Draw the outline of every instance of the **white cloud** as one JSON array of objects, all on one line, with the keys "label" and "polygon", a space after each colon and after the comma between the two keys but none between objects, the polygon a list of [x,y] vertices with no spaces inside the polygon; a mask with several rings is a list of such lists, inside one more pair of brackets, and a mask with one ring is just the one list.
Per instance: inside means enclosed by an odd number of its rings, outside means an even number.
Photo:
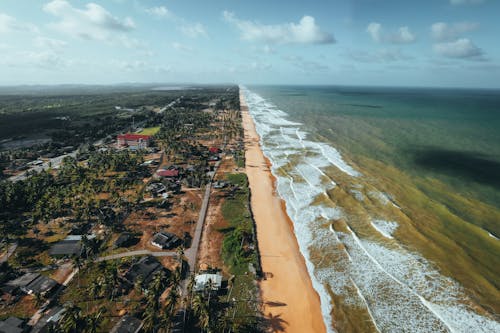
[{"label": "white cloud", "polygon": [[195,23],[191,24],[183,23],[179,28],[182,33],[188,37],[193,38],[195,38],[201,36],[207,36],[206,30],[205,30],[204,26],[200,23]]},{"label": "white cloud", "polygon": [[136,60],[138,61],[125,61],[113,60],[109,63],[112,65],[119,68],[119,69],[127,71],[141,71],[145,70],[148,66],[148,63],[147,63],[143,61]]},{"label": "white cloud", "polygon": [[114,16],[101,6],[94,3],[90,3],[86,4],[84,9],[80,9],[72,6],[68,1],[62,0],[53,0],[43,7],[44,11],[57,17],[59,21],[49,25],[59,32],[84,39],[107,41],[114,39],[115,34],[129,32],[135,28],[135,23],[130,17],[120,19]]},{"label": "white cloud", "polygon": [[455,41],[435,44],[434,47],[434,51],[438,54],[450,58],[454,58],[476,60],[484,60],[483,53],[482,49],[478,47],[470,40],[466,38],[462,38]]},{"label": "white cloud", "polygon": [[145,11],[149,14],[158,18],[166,18],[175,23],[179,31],[186,36],[192,38],[196,38],[202,36],[208,36],[205,27],[200,23],[193,23],[189,22],[183,18],[176,15],[164,6],[159,6],[146,9]]},{"label": "white cloud", "polygon": [[475,4],[479,4],[485,1],[483,0],[450,0],[450,4],[455,5]]},{"label": "white cloud", "polygon": [[62,57],[55,52],[51,50],[45,50],[43,51],[31,51],[17,52],[9,54],[4,57],[0,57],[0,64],[9,67],[18,67],[22,68],[31,67],[36,67],[41,69],[54,71],[70,66],[72,62]]},{"label": "white cloud", "polygon": [[376,42],[386,42],[396,44],[404,44],[416,42],[416,38],[415,34],[410,31],[409,27],[405,26],[399,28],[396,32],[392,33],[388,33],[384,32],[381,24],[376,22],[372,22],[366,27],[366,32],[370,34],[371,38]]},{"label": "white cloud", "polygon": [[177,42],[174,42],[171,44],[172,48],[173,48],[178,51],[188,52],[189,53],[193,51],[193,49],[192,48],[188,46]]},{"label": "white cloud", "polygon": [[333,35],[322,31],[316,23],[314,17],[309,16],[305,16],[297,23],[288,23],[273,25],[265,25],[258,22],[243,20],[237,18],[232,12],[224,11],[223,14],[225,21],[234,25],[239,29],[242,39],[250,41],[260,41],[273,44],[330,44],[335,42]]},{"label": "white cloud", "polygon": [[38,32],[38,28],[35,25],[18,21],[17,19],[4,13],[0,13],[0,34],[3,33],[7,33],[15,31],[34,32]]},{"label": "white cloud", "polygon": [[431,35],[435,40],[440,41],[450,41],[455,39],[464,33],[476,30],[479,26],[479,23],[467,22],[461,22],[453,24],[449,24],[442,22],[438,22],[431,25]]},{"label": "white cloud", "polygon": [[405,54],[401,50],[397,49],[395,50],[391,49],[381,49],[373,52],[361,51],[352,51],[346,54],[347,58],[360,62],[369,63],[389,63],[401,61],[410,60],[414,58],[410,56]]},{"label": "white cloud", "polygon": [[303,57],[299,56],[283,56],[283,59],[287,61],[305,73],[322,72],[328,71],[330,69],[328,65],[320,63],[315,61],[304,59]]},{"label": "white cloud", "polygon": [[165,17],[169,17],[173,14],[164,6],[157,6],[159,7],[155,7],[149,8],[145,10],[148,14],[161,18]]},{"label": "white cloud", "polygon": [[379,42],[381,42],[381,32],[382,28],[381,24],[374,22],[373,22],[368,25],[366,30],[370,35],[374,41]]},{"label": "white cloud", "polygon": [[59,49],[64,47],[68,44],[64,41],[56,39],[45,37],[39,36],[34,39],[34,45],[41,48],[52,49]]}]

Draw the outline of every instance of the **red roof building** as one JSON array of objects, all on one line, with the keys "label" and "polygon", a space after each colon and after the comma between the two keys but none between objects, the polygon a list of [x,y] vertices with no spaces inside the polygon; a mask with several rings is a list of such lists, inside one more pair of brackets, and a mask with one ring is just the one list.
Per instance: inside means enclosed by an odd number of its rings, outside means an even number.
[{"label": "red roof building", "polygon": [[216,154],[220,152],[220,149],[216,147],[210,147],[209,150],[210,153]]},{"label": "red roof building", "polygon": [[166,169],[161,169],[157,171],[156,174],[161,177],[171,178],[178,177],[179,175],[179,170],[173,169],[164,170]]},{"label": "red roof building", "polygon": [[127,146],[132,149],[143,149],[149,146],[150,140],[151,140],[151,136],[147,135],[135,134],[128,133],[126,134],[121,134],[117,136],[117,141],[119,146]]}]

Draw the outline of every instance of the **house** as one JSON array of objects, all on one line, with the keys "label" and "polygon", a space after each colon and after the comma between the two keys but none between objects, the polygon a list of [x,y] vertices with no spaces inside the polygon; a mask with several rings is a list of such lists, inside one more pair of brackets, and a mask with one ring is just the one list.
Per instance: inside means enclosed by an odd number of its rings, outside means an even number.
[{"label": "house", "polygon": [[26,288],[28,294],[39,294],[43,295],[48,293],[55,288],[58,284],[56,281],[43,275],[40,275],[39,277],[29,284]]},{"label": "house", "polygon": [[114,248],[124,247],[128,245],[131,241],[132,240],[132,236],[130,233],[124,232],[125,233],[121,233],[117,239],[115,241],[113,247],[114,245]]},{"label": "house", "polygon": [[17,294],[19,290],[20,291],[27,293],[27,286],[37,278],[41,275],[38,273],[27,273],[13,280],[6,282],[2,289],[4,292],[8,292],[10,294]]},{"label": "house", "polygon": [[62,317],[66,309],[62,306],[57,306],[47,311],[45,315],[43,315],[33,327],[30,333],[42,333],[49,332],[59,321]]},{"label": "house", "polygon": [[162,232],[155,234],[151,241],[151,244],[161,249],[172,249],[180,245],[183,242],[174,234],[165,232]]},{"label": "house", "polygon": [[217,189],[221,189],[226,187],[230,184],[229,183],[224,181],[219,180],[214,183],[213,188]]},{"label": "house", "polygon": [[156,172],[157,176],[161,177],[170,178],[177,178],[179,175],[179,170],[177,169],[173,169],[173,168],[171,169],[160,169]]},{"label": "house", "polygon": [[126,133],[128,134],[121,134],[117,136],[117,141],[119,146],[125,147],[129,147],[129,148],[134,150],[143,149],[147,148],[150,144],[151,140],[151,136],[150,135],[146,135],[136,134]]},{"label": "house", "polygon": [[70,235],[65,239],[56,243],[50,248],[49,253],[50,256],[59,257],[65,257],[80,256],[82,251],[81,237],[72,237],[76,235]]},{"label": "house", "polygon": [[165,185],[161,183],[157,182],[156,183],[152,183],[149,185],[148,185],[146,189],[152,193],[153,195],[157,195],[166,192],[167,189]]},{"label": "house", "polygon": [[219,273],[208,273],[204,274],[200,274],[195,277],[195,281],[194,290],[200,292],[198,291],[202,291],[211,284],[211,287],[212,291],[216,291],[220,289],[222,285],[222,275]]},{"label": "house", "polygon": [[119,321],[111,330],[110,333],[136,333],[140,331],[143,325],[142,321],[133,316],[125,315]]},{"label": "house", "polygon": [[7,282],[5,285],[14,289],[18,288],[23,292],[27,294],[45,294],[51,291],[57,284],[57,282],[45,276],[38,273],[27,273],[13,280]]},{"label": "house", "polygon": [[209,153],[213,154],[217,154],[221,152],[221,150],[219,148],[215,147],[210,147],[209,149]]},{"label": "house", "polygon": [[137,262],[132,265],[127,272],[123,275],[123,279],[130,284],[133,285],[136,281],[139,276],[141,276],[143,283],[147,286],[157,272],[166,271],[164,268],[156,258],[152,256],[147,256],[142,258]]},{"label": "house", "polygon": [[18,318],[14,317],[10,317],[2,321],[0,321],[0,333],[19,333],[24,332],[24,321]]}]

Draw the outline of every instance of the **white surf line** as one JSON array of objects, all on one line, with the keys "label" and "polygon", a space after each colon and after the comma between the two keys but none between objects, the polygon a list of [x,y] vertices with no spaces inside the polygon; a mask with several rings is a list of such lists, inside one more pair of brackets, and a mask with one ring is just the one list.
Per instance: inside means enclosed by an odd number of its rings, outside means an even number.
[{"label": "white surf line", "polygon": [[404,288],[408,289],[414,296],[418,297],[422,304],[432,313],[447,327],[450,332],[455,332],[446,321],[442,318],[440,314],[433,310],[430,304],[427,300],[417,293],[407,285],[385,270],[377,260],[366,250],[357,236],[351,228],[347,224],[347,229],[352,233],[353,238],[360,247],[365,253],[372,262],[381,270],[385,273],[392,279],[399,284]]},{"label": "white surf line", "polygon": [[[360,173],[355,170],[349,165],[341,158],[340,153],[335,148],[331,147],[333,149],[339,154],[340,160],[341,163],[345,164],[345,167],[342,167],[339,162],[340,161],[335,161],[330,158],[325,152],[321,144],[317,142],[313,142],[320,150],[323,156],[331,163],[340,170],[349,175],[349,176],[356,177],[360,175]],[[346,167],[350,169],[352,170],[347,170]]]},{"label": "white surf line", "polygon": [[306,182],[311,188],[316,189],[317,187],[318,186],[313,185],[301,171],[296,167],[294,167],[294,169]]},{"label": "white surf line", "polygon": [[374,317],[366,300],[361,291],[357,285],[352,279],[350,276],[349,279],[353,285],[356,289],[359,296],[362,300],[364,303],[368,313],[377,331],[377,332],[381,332]]},{"label": "white surf line", "polygon": [[305,149],[305,146],[303,142],[303,138],[300,136],[299,132],[299,128],[296,128],[296,136],[298,137],[299,141],[304,149]]},{"label": "white surf line", "polygon": [[378,231],[381,235],[389,239],[395,239],[391,236],[393,235],[388,234],[384,231],[378,228],[374,222],[373,221],[369,222],[371,223],[372,227]]},{"label": "white surf line", "polygon": [[[338,237],[338,236],[334,229],[333,228],[333,224],[330,224],[329,228],[332,233],[333,233],[335,238],[338,243],[343,245],[343,244]],[[346,247],[344,245],[344,251],[346,254],[350,262],[353,262],[353,260],[348,251]]]},{"label": "white surf line", "polygon": [[500,240],[500,239],[490,232],[485,229],[482,229],[487,232],[490,237],[496,240]]},{"label": "white surf line", "polygon": [[318,171],[319,173],[331,181],[330,182],[334,188],[337,184],[335,183],[331,177],[324,172],[318,167],[316,165],[312,164],[311,163],[307,161],[307,157],[306,156],[305,163],[307,164]]}]

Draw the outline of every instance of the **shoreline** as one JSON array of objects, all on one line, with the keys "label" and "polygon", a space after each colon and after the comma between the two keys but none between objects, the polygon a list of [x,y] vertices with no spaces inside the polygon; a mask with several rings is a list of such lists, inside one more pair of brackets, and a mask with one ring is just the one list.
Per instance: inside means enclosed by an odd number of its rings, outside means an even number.
[{"label": "shoreline", "polygon": [[259,283],[263,305],[263,313],[273,327],[281,331],[302,333],[307,332],[327,332],[322,315],[319,295],[313,287],[306,265],[293,230],[293,224],[286,212],[285,203],[276,193],[275,184],[275,179],[270,170],[270,162],[263,154],[253,120],[250,115],[243,95],[240,90],[240,100],[245,142],[245,166],[251,192],[251,204],[256,226],[263,273],[267,277]]}]

